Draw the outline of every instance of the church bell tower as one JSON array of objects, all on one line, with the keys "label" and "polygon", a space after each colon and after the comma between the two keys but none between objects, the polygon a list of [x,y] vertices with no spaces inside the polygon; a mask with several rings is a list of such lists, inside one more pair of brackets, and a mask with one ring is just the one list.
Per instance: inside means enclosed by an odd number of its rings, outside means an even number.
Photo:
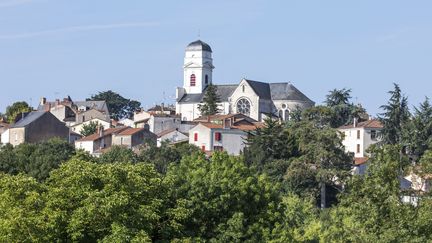
[{"label": "church bell tower", "polygon": [[208,84],[212,83],[212,71],[214,68],[212,61],[212,51],[210,46],[201,40],[198,40],[191,43],[187,46],[185,51],[184,66],[184,82],[183,86],[186,94],[201,94]]}]

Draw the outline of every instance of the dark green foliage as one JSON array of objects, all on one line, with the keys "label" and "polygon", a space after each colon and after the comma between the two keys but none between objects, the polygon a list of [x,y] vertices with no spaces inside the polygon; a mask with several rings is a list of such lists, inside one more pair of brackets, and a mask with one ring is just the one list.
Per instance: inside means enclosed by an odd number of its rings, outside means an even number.
[{"label": "dark green foliage", "polygon": [[[99,126],[99,123],[97,122],[91,121],[87,124],[84,124],[82,127],[81,132],[80,130],[81,135],[83,135],[85,137],[93,134],[96,133]],[[102,128],[103,130],[103,127]]]},{"label": "dark green foliage", "polygon": [[409,142],[411,149],[411,153],[419,159],[428,148],[432,141],[432,107],[427,97],[424,102],[420,104],[418,108],[415,106],[415,112],[412,119],[411,124],[409,136]]},{"label": "dark green foliage", "polygon": [[26,143],[13,147],[10,145],[3,146],[0,150],[0,170],[4,172],[12,174],[25,173],[35,178],[40,181],[44,180],[48,177],[51,170],[58,168],[60,164],[68,160],[74,155],[75,151],[71,145],[65,141],[60,139],[51,139],[51,140],[35,144],[26,144]]},{"label": "dark green foliage", "polygon": [[94,96],[86,100],[101,100],[106,101],[110,114],[111,118],[117,120],[124,118],[132,118],[134,111],[137,111],[140,107],[141,103],[140,102],[122,97],[121,95],[110,90],[107,91],[100,92],[96,95],[92,95]]},{"label": "dark green foliage", "polygon": [[154,165],[156,170],[160,173],[165,174],[167,170],[169,165],[173,163],[176,164],[180,162],[183,157],[192,155],[192,154],[200,152],[199,148],[193,145],[187,144],[189,143],[184,143],[178,144],[174,146],[170,146],[167,142],[162,142],[161,146],[157,147],[153,144],[149,144],[143,148],[139,156],[139,161],[150,163]]},{"label": "dark green foliage", "polygon": [[389,101],[387,105],[380,106],[384,112],[380,115],[380,119],[384,127],[382,131],[382,137],[384,143],[393,145],[407,142],[406,136],[407,134],[408,124],[410,116],[407,97],[403,96],[400,87],[396,84],[394,84],[394,90],[388,92],[391,96]]},{"label": "dark green foliage", "polygon": [[16,102],[6,108],[6,112],[5,114],[6,118],[9,123],[14,123],[17,117],[17,116],[21,115],[21,113],[29,112],[33,109],[24,101],[19,101],[21,102]]},{"label": "dark green foliage", "polygon": [[202,116],[205,116],[214,115],[220,112],[220,110],[217,103],[219,103],[220,99],[217,93],[217,86],[216,86],[211,83],[206,88],[203,100],[203,104],[199,104],[198,107],[199,111],[200,111]]},{"label": "dark green foliage", "polygon": [[99,161],[101,163],[114,163],[118,162],[129,163],[134,163],[138,162],[138,156],[130,149],[126,147],[113,145],[115,146],[110,147],[108,151],[104,153],[100,156]]}]

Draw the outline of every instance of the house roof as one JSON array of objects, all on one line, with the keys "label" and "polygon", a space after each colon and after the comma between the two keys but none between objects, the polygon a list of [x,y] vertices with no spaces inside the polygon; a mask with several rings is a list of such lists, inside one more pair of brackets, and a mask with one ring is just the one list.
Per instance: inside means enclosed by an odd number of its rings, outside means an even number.
[{"label": "house roof", "polygon": [[355,165],[359,165],[363,164],[367,162],[369,158],[365,157],[360,157],[358,158],[354,158],[354,163]]},{"label": "house roof", "polygon": [[383,128],[383,127],[382,123],[378,120],[374,119],[366,121],[362,122],[359,122],[354,128],[354,124],[347,125],[339,127],[339,129],[344,129],[361,128],[375,128],[380,129],[378,128]]},{"label": "house roof", "polygon": [[16,124],[11,125],[11,128],[14,128],[25,127],[30,124],[37,120],[41,117],[48,112],[42,111],[33,111],[29,113],[24,117],[24,118],[15,123]]},{"label": "house roof", "polygon": [[[257,129],[258,127],[256,124],[252,123],[250,124],[235,124],[230,127],[230,129],[235,129],[243,131],[252,131]],[[200,122],[200,124],[208,128],[213,129],[223,129],[223,125],[222,124],[218,124],[206,122]]]},{"label": "house roof", "polygon": [[[294,86],[293,84],[285,82],[286,83],[268,83],[246,79],[245,80],[251,87],[254,91],[261,99],[274,100],[288,100],[305,102],[314,104],[315,103],[311,100]],[[220,101],[227,102],[235,90],[239,85],[237,84],[231,84],[227,85],[215,85],[217,88],[217,93],[220,98]],[[199,103],[203,101],[205,90],[199,94],[186,94],[177,101],[180,103]]]},{"label": "house roof", "polygon": [[117,134],[120,136],[128,136],[133,135],[146,129],[143,128],[128,128],[124,130]]},{"label": "house roof", "polygon": [[84,137],[76,141],[82,141],[80,142],[87,141],[95,141],[103,137],[105,137],[113,134],[118,133],[128,128],[126,127],[119,127],[115,128],[111,128],[104,130],[103,136],[99,136],[101,135],[97,132],[86,137]]},{"label": "house roof", "polygon": [[157,137],[161,137],[170,133],[173,132],[177,131],[177,132],[181,133],[186,136],[188,135],[184,133],[177,130],[179,129],[176,128],[171,129],[165,130],[157,134]]}]

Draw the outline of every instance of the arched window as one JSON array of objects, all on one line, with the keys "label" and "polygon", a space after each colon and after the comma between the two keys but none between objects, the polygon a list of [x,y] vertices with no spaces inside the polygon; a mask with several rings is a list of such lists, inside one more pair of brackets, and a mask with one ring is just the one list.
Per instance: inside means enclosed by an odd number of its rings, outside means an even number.
[{"label": "arched window", "polygon": [[208,84],[208,75],[205,75],[205,84]]},{"label": "arched window", "polygon": [[190,77],[190,86],[195,86],[196,84],[196,78],[195,74],[192,74]]},{"label": "arched window", "polygon": [[244,94],[245,90],[245,85],[242,85],[242,91]]},{"label": "arched window", "polygon": [[237,112],[241,113],[245,115],[248,115],[249,117],[250,111],[250,103],[247,99],[243,98],[239,100],[238,100],[237,104],[236,108],[237,106]]},{"label": "arched window", "polygon": [[284,112],[284,120],[286,121],[290,120],[290,116],[289,111],[287,108]]}]

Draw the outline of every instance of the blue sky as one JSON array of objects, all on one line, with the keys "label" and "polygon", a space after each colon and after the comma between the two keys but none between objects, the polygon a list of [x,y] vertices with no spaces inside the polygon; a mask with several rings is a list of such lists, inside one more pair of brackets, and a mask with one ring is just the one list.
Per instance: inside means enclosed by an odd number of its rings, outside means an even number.
[{"label": "blue sky", "polygon": [[400,0],[360,1],[313,1],[227,0],[209,1],[79,0],[0,0],[0,111],[4,111],[7,105],[19,100],[24,100],[36,106],[40,97],[44,96],[51,100],[69,95],[76,100],[85,98],[100,91],[111,89],[129,98],[137,99],[146,107],[164,101],[170,104],[175,93],[175,86],[182,86],[182,66],[185,46],[198,38],[199,30],[201,39],[210,44],[213,50],[215,83],[238,83],[242,77],[267,82],[283,82],[290,81],[317,103],[321,103],[329,90],[336,88],[351,88],[356,101],[364,106],[372,114],[379,113],[379,106],[386,102],[393,82],[399,83],[412,105],[416,105],[426,97],[432,94],[432,1],[404,1]]}]

